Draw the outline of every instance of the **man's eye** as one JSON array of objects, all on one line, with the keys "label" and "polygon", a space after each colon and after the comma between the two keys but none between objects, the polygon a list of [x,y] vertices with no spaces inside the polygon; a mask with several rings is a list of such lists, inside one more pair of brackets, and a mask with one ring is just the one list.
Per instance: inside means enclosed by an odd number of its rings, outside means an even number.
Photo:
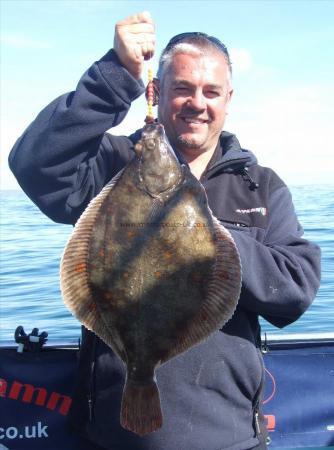
[{"label": "man's eye", "polygon": [[212,90],[208,91],[207,90],[206,95],[207,97],[212,98],[220,96],[220,92]]},{"label": "man's eye", "polygon": [[176,92],[181,94],[186,93],[190,90],[186,87],[176,87],[175,89],[175,93]]}]

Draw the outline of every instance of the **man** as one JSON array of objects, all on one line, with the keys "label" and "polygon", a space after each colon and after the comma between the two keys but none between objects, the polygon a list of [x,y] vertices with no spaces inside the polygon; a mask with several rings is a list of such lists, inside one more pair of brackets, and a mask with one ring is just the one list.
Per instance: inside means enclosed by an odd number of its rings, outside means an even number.
[{"label": "man", "polygon": [[[264,379],[263,364],[260,349],[259,314],[279,328],[292,323],[308,308],[320,283],[319,247],[302,238],[302,229],[298,223],[287,187],[272,170],[259,166],[253,153],[241,148],[235,136],[222,130],[232,94],[230,60],[226,47],[215,38],[198,33],[185,33],[172,39],[162,54],[156,85],[159,95],[158,116],[178,157],[189,165],[192,171],[205,187],[213,214],[230,230],[240,253],[243,273],[241,297],[235,314],[222,330],[215,333],[204,342],[157,369],[164,419],[163,428],[141,439],[119,426],[119,413],[125,368],[112,351],[93,334],[84,329],[72,415],[72,426],[84,437],[102,448],[113,450],[127,449],[168,450],[241,450],[253,448],[266,449],[265,428],[261,412],[261,395]],[[113,136],[105,132],[122,121],[134,99],[144,92],[141,80],[144,59],[154,54],[154,24],[149,14],[145,12],[128,18],[116,25],[114,49],[92,66],[79,82],[76,91],[60,97],[43,110],[16,144],[10,156],[10,165],[23,189],[45,214],[56,221],[74,224],[88,203],[102,188],[134,155],[133,146],[140,137],[140,130],[129,137]]]}]

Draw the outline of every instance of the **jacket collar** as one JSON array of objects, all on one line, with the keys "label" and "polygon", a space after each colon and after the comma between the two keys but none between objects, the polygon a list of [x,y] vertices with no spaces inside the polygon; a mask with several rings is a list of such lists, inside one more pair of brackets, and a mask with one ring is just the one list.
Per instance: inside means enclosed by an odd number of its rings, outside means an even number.
[{"label": "jacket collar", "polygon": [[[220,136],[218,144],[205,172],[204,173],[206,178],[210,177],[220,172],[226,172],[230,173],[235,172],[239,172],[246,168],[254,165],[258,162],[256,156],[249,150],[241,148],[239,141],[235,135],[226,131],[223,131]],[[141,129],[135,132],[130,138],[134,144],[141,138]],[[175,152],[180,163],[187,165],[187,163],[183,157],[179,152]]]},{"label": "jacket collar", "polygon": [[221,172],[226,172],[230,173],[235,172],[239,172],[257,163],[257,159],[251,151],[241,148],[239,141],[234,134],[224,131],[221,134],[217,147],[213,155],[205,172],[205,177],[208,178],[213,176]]}]

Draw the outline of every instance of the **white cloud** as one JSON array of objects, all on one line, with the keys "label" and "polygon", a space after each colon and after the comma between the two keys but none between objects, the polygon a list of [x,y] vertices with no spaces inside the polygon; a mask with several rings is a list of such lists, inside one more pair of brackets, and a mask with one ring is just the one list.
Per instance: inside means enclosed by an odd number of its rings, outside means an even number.
[{"label": "white cloud", "polygon": [[50,48],[50,44],[45,41],[37,40],[27,35],[19,33],[3,33],[1,36],[1,43],[12,48],[21,49],[46,49]]},{"label": "white cloud", "polygon": [[325,86],[313,84],[297,84],[284,87],[282,86],[271,94],[263,93],[258,89],[246,101],[248,106],[242,98],[238,99],[231,112],[226,128],[237,134],[242,146],[252,149],[258,158],[261,165],[272,167],[286,181],[290,184],[333,183],[334,166],[332,130],[332,118],[334,114],[334,86]]}]

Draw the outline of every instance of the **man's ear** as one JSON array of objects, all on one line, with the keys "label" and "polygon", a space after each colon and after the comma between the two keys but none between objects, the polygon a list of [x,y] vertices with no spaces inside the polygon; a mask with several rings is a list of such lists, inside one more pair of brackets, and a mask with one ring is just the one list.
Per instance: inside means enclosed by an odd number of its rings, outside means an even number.
[{"label": "man's ear", "polygon": [[[160,83],[158,79],[157,78],[153,78],[152,82],[153,90],[153,106],[154,106],[158,105],[159,101]],[[147,85],[145,92],[146,100],[148,99],[148,86],[150,85]]]},{"label": "man's ear", "polygon": [[229,109],[231,101],[231,100],[233,93],[233,89],[230,89],[228,93],[227,94],[226,101],[226,105],[225,110],[227,115],[229,113]]}]

